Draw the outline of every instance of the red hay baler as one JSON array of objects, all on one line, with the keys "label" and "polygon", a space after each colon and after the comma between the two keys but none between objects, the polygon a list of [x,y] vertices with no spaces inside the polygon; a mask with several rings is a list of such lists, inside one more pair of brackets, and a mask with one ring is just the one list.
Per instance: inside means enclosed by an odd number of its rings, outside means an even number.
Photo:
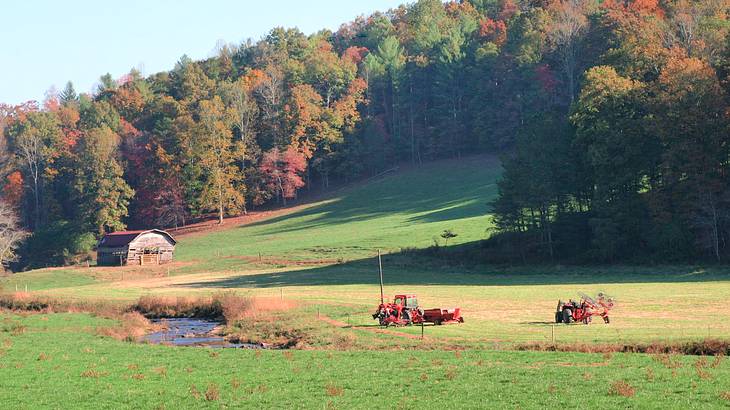
[{"label": "red hay baler", "polygon": [[378,319],[381,326],[403,326],[415,324],[431,323],[438,325],[453,323],[464,323],[459,307],[451,308],[440,308],[424,309],[420,308],[416,295],[396,295],[394,299],[393,303],[381,303],[373,315],[373,319]]}]

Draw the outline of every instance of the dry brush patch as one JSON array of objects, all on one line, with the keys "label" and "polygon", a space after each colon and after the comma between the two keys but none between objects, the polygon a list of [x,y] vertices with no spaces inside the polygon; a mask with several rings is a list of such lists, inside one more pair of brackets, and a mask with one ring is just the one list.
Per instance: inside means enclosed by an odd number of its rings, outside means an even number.
[{"label": "dry brush patch", "polygon": [[216,383],[209,383],[208,385],[204,396],[207,401],[215,401],[219,400],[220,396],[220,391]]},{"label": "dry brush patch", "polygon": [[343,394],[343,388],[338,386],[332,382],[329,382],[325,387],[327,395],[331,397],[340,396]]},{"label": "dry brush patch", "polygon": [[108,375],[108,372],[102,371],[96,370],[98,369],[90,368],[92,369],[88,369],[81,373],[81,377],[86,378],[99,378],[104,377]]},{"label": "dry brush patch", "polygon": [[605,343],[601,344],[583,343],[560,343],[560,344],[541,342],[518,344],[514,346],[515,350],[522,351],[547,351],[593,353],[629,353],[668,354],[677,354],[707,356],[725,356],[730,354],[730,340],[706,339],[697,341],[669,343],[662,342],[644,343]]},{"label": "dry brush patch", "polygon": [[130,341],[135,341],[137,340],[149,331],[154,329],[160,325],[154,325],[146,318],[137,312],[127,312],[118,317],[120,324],[117,326],[102,327],[97,329],[98,334],[114,338],[118,340]]},{"label": "dry brush patch", "polygon": [[0,309],[5,309],[17,313],[27,312],[34,313],[88,313],[103,317],[115,317],[125,311],[126,306],[106,300],[92,299],[84,299],[80,300],[72,299],[62,299],[44,295],[40,295],[27,292],[14,292],[12,293],[0,293]]},{"label": "dry brush patch", "polygon": [[636,389],[627,382],[623,380],[618,380],[611,383],[607,394],[614,396],[632,397],[635,395]]},{"label": "dry brush patch", "polygon": [[149,295],[141,296],[136,303],[130,308],[148,317],[158,318],[169,317],[195,317],[217,319],[222,319],[231,324],[241,319],[260,316],[266,316],[272,312],[291,309],[296,306],[296,302],[284,299],[243,296],[233,291],[218,292],[210,296],[167,296]]}]

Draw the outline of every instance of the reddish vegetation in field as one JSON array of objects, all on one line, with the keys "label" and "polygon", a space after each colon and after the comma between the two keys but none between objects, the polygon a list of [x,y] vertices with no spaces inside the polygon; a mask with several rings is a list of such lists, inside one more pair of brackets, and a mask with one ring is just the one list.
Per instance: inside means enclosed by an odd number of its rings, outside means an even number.
[{"label": "reddish vegetation in field", "polygon": [[608,394],[614,396],[633,397],[635,394],[635,388],[626,382],[622,380],[614,381],[609,388]]},{"label": "reddish vegetation in field", "polygon": [[205,394],[205,399],[208,401],[215,401],[219,400],[220,396],[220,391],[218,387],[215,383],[210,383],[207,388]]},{"label": "reddish vegetation in field", "polygon": [[557,344],[537,342],[533,343],[521,344],[515,346],[515,350],[553,351],[568,352],[601,353],[619,352],[628,353],[673,354],[700,355],[714,355],[725,356],[730,354],[730,341],[710,339],[700,341],[669,343],[656,342],[652,343],[625,343],[603,344],[573,343],[565,343]]},{"label": "reddish vegetation in field", "polygon": [[330,382],[325,387],[327,395],[331,397],[338,396],[342,395],[344,389]]}]

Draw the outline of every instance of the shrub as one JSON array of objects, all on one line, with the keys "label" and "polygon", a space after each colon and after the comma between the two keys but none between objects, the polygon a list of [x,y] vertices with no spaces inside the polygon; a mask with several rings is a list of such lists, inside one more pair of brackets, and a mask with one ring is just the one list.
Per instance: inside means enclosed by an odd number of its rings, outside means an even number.
[{"label": "shrub", "polygon": [[96,238],[94,234],[86,231],[82,228],[67,221],[62,220],[51,223],[35,231],[19,249],[18,254],[21,260],[12,268],[19,269],[29,269],[50,266],[66,265],[79,262],[86,259],[96,244]]},{"label": "shrub", "polygon": [[135,341],[145,334],[153,325],[143,316],[137,312],[125,312],[119,319],[121,323],[117,326],[99,328],[96,333],[114,338],[118,340],[130,341]]},{"label": "shrub", "polygon": [[243,297],[233,292],[225,292],[214,295],[213,299],[214,303],[220,306],[221,312],[227,323],[233,323],[234,321],[242,319],[252,309],[253,305],[252,300],[247,297]]}]

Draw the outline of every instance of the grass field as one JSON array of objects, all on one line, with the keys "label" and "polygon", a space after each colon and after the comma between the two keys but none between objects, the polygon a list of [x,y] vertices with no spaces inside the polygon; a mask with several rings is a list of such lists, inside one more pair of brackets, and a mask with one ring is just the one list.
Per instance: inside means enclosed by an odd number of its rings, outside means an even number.
[{"label": "grass field", "polygon": [[[24,397],[28,409],[42,403],[37,400],[81,400],[97,393],[103,403],[116,402],[130,407],[252,405],[291,407],[372,407],[374,397],[378,407],[445,407],[478,407],[483,393],[496,406],[527,408],[594,405],[617,407],[694,407],[728,405],[727,363],[712,367],[696,366],[696,357],[675,357],[676,365],[648,355],[616,354],[610,358],[590,354],[499,351],[525,342],[620,343],[678,342],[705,339],[730,339],[728,296],[730,292],[730,268],[721,266],[587,267],[502,267],[460,263],[438,257],[444,248],[429,255],[409,251],[429,247],[445,228],[458,234],[448,246],[468,244],[487,237],[490,220],[488,202],[495,197],[500,164],[494,158],[476,157],[458,161],[446,161],[410,169],[336,192],[332,197],[257,223],[179,237],[175,264],[155,268],[52,268],[17,274],[0,281],[5,291],[23,291],[62,299],[132,302],[143,295],[203,295],[230,290],[246,295],[296,301],[297,307],[279,316],[281,328],[300,331],[312,351],[276,352],[221,351],[213,355],[207,350],[148,346],[118,342],[94,334],[102,319],[77,314],[16,317],[6,312],[2,317],[6,331],[0,334],[0,376],[11,383],[0,386],[0,402]],[[422,341],[419,328],[378,329],[370,315],[379,301],[376,250],[382,250],[387,295],[416,292],[424,307],[461,305],[467,322],[461,325],[425,327]],[[618,299],[610,324],[552,326],[556,300],[604,290]],[[609,394],[610,385],[624,380],[636,390],[631,397]],[[207,401],[204,396],[209,385],[218,390],[219,399]],[[377,375],[385,371],[395,375],[391,383]],[[458,356],[442,349],[471,349]],[[586,389],[567,388],[578,380]],[[22,325],[28,327],[25,333],[13,334]],[[80,376],[87,371],[99,373],[94,377]],[[66,379],[73,387],[59,388]],[[51,399],[45,392],[60,391]],[[37,360],[42,353],[53,359]]]},{"label": "grass field", "polygon": [[489,226],[488,203],[496,194],[496,180],[499,175],[499,163],[493,158],[476,157],[463,160],[432,164],[413,169],[350,189],[345,190],[334,198],[295,213],[237,228],[206,235],[197,235],[183,241],[179,245],[178,261],[195,263],[195,269],[218,270],[245,267],[245,257],[257,258],[260,253],[264,258],[271,257],[284,264],[303,260],[329,262],[354,260],[371,257],[378,248],[388,253],[410,247],[417,248],[429,247],[443,230],[450,229],[459,234],[449,243],[458,244],[485,238]]},{"label": "grass field", "polygon": [[727,406],[730,402],[730,363],[723,358],[661,355],[557,353],[488,351],[274,351],[216,350],[145,345],[121,342],[89,333],[88,328],[109,324],[104,320],[78,314],[55,314],[22,317],[6,315],[0,324],[0,407],[17,409],[54,408],[241,408],[475,408],[491,407],[524,408],[702,408]]}]

